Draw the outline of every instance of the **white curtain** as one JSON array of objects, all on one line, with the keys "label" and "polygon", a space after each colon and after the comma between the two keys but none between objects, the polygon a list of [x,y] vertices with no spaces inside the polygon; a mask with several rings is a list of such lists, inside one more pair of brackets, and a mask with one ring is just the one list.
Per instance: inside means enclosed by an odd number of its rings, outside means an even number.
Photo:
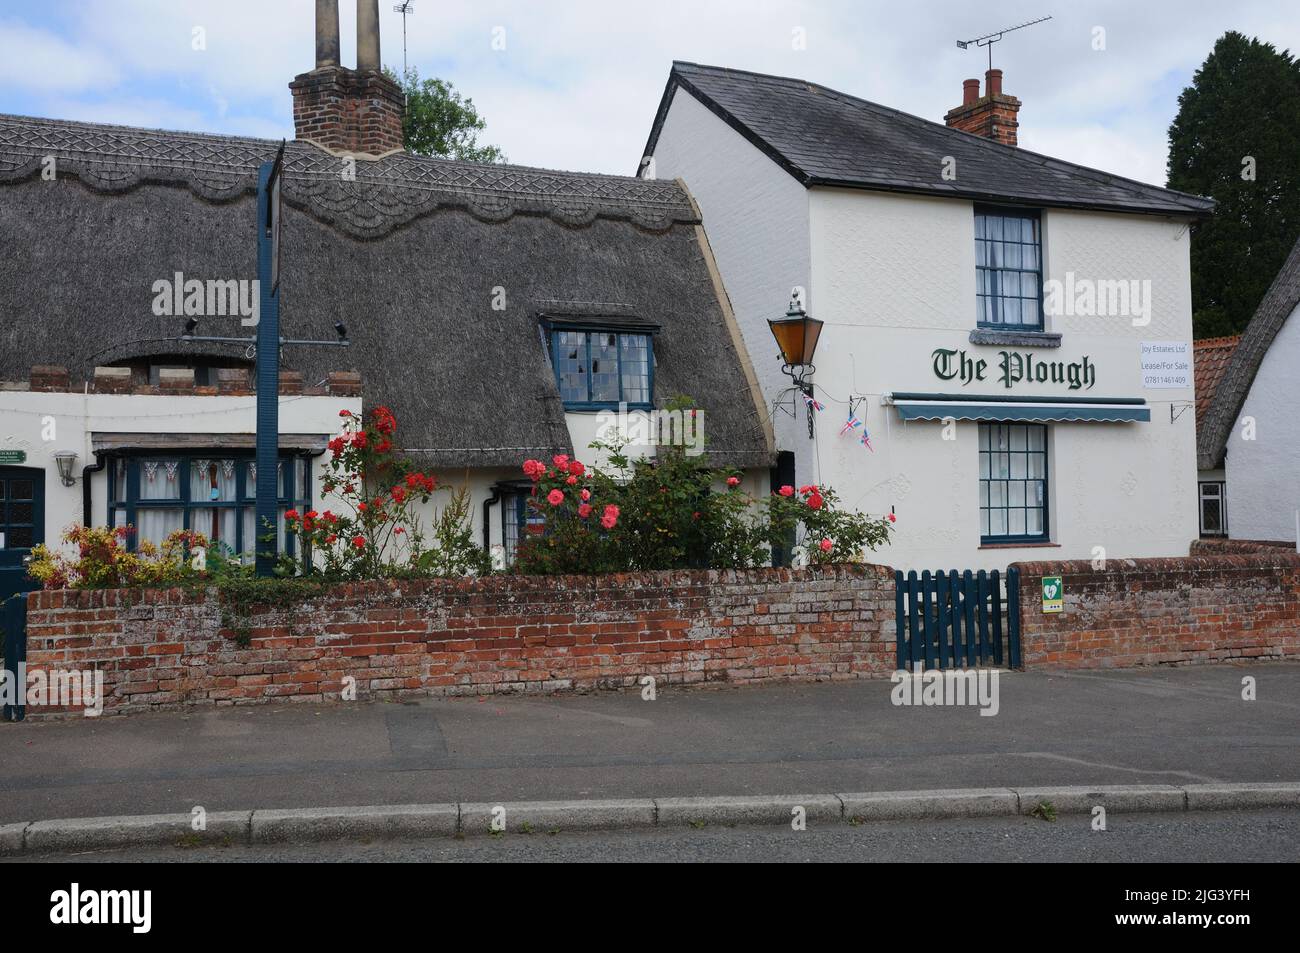
[{"label": "white curtain", "polygon": [[191,465],[191,475],[190,498],[192,502],[226,502],[235,500],[236,485],[235,478],[235,462],[230,460],[195,459]]},{"label": "white curtain", "polygon": [[137,511],[137,540],[142,541],[148,540],[160,546],[170,533],[184,528],[184,513],[183,509],[140,507]]}]

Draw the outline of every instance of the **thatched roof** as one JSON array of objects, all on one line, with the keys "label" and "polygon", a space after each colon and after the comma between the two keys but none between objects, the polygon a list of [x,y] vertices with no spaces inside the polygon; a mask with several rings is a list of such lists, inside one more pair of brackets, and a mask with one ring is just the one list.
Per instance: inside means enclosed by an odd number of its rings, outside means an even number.
[{"label": "thatched roof", "polygon": [[[564,412],[540,330],[542,312],[607,313],[655,325],[656,395],[690,394],[705,410],[710,451],[720,463],[767,466],[771,455],[761,416],[702,245],[697,210],[680,183],[446,161],[401,154],[356,163],[355,181],[343,177],[344,161],[310,144],[293,142],[285,152],[281,333],[290,338],[333,339],[335,322],[346,322],[353,345],[348,353],[326,348],[286,348],[285,365],[304,371],[308,385],[349,364],[362,374],[367,405],[388,403],[401,418],[403,442],[436,466],[513,466],[527,456],[571,450]],[[94,366],[144,355],[210,353],[213,346],[177,342],[184,318],[154,316],[152,284],[177,272],[201,279],[256,278],[256,173],[280,145],[274,141],[138,129],[0,115],[0,217],[6,224],[0,255],[0,298],[6,309],[0,335],[0,379],[22,379],[33,364],[58,364],[89,380]],[[206,318],[203,334],[247,335],[236,318]],[[46,182],[40,174],[45,156],[54,156],[58,178]],[[493,311],[494,288],[504,288],[506,309]]]},{"label": "thatched roof", "polygon": [[1288,318],[1300,304],[1300,239],[1293,248],[1243,333],[1215,389],[1211,404],[1197,433],[1198,468],[1204,470],[1217,468],[1222,464],[1227,443],[1268,349]]}]

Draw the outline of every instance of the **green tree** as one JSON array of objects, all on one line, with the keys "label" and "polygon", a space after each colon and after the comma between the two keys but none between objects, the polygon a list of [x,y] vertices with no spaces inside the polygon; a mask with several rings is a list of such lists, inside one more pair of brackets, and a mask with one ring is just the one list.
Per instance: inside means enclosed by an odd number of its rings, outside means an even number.
[{"label": "green tree", "polygon": [[1218,204],[1212,218],[1194,227],[1191,256],[1194,326],[1196,338],[1242,332],[1300,233],[1300,60],[1267,44],[1232,31],[1225,33],[1179,97],[1179,111],[1169,130],[1168,187],[1214,198]]},{"label": "green tree", "polygon": [[452,83],[436,78],[421,79],[416,69],[412,67],[400,78],[391,68],[385,68],[384,73],[402,87],[407,99],[404,123],[404,143],[409,151],[421,155],[484,163],[503,162],[506,158],[500,147],[478,144],[478,134],[484,130],[486,122],[477,112],[471,99],[462,97]]}]

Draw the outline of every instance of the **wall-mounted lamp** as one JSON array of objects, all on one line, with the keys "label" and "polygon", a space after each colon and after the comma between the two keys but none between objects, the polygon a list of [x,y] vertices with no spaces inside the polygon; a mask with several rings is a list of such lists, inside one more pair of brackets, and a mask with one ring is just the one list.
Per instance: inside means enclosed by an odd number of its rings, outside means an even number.
[{"label": "wall-mounted lamp", "polygon": [[803,395],[808,399],[808,428],[810,440],[814,435],[813,387],[806,379],[815,372],[813,357],[824,322],[811,317],[805,311],[801,301],[799,289],[795,288],[786,316],[767,320],[780,350],[784,362],[782,372],[788,375]]},{"label": "wall-mounted lamp", "polygon": [[62,484],[67,487],[72,487],[75,483],[74,466],[79,454],[73,451],[64,450],[55,452],[53,455]]}]

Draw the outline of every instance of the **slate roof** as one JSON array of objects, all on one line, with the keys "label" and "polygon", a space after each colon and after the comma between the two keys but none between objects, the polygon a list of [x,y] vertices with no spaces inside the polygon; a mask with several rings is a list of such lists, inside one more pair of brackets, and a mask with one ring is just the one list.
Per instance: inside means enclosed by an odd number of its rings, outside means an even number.
[{"label": "slate roof", "polygon": [[1212,403],[1213,397],[1241,337],[1241,335],[1201,339],[1194,341],[1194,380],[1196,400],[1196,423],[1198,433],[1202,427],[1205,416]]},{"label": "slate roof", "polygon": [[1267,351],[1287,320],[1300,305],[1300,239],[1298,239],[1242,335],[1224,371],[1205,416],[1204,426],[1197,426],[1198,469],[1214,469],[1222,464],[1227,443]]},{"label": "slate roof", "polygon": [[[285,362],[313,385],[331,370],[360,370],[366,406],[385,402],[398,414],[405,448],[419,450],[426,465],[456,467],[516,466],[526,457],[574,450],[541,330],[543,312],[632,317],[660,328],[654,341],[656,396],[662,404],[677,393],[692,396],[706,413],[710,460],[737,466],[768,466],[772,460],[763,411],[757,403],[700,243],[698,209],[677,182],[446,161],[403,154],[356,163],[355,180],[345,178],[342,160],[308,143],[290,142],[285,151],[281,326],[286,337],[333,340],[336,321],[348,324],[350,349],[286,347]],[[215,353],[240,358],[243,349],[177,341],[184,319],[152,314],[153,283],[179,272],[198,280],[256,279],[256,181],[258,165],[276,154],[276,141],[0,115],[0,380],[23,380],[34,364],[65,365],[76,379],[90,378],[94,366],[147,357]],[[246,335],[235,318],[204,318],[200,334]],[[55,181],[40,176],[45,156],[55,158]],[[505,311],[493,309],[497,287],[504,290]]]},{"label": "slate roof", "polygon": [[[836,186],[958,197],[975,200],[1029,203],[1039,206],[1196,216],[1210,214],[1213,200],[1154,186],[996,142],[799,79],[675,61],[643,155],[652,155],[675,90],[686,90],[805,186]],[[940,178],[941,162],[946,155],[956,159],[957,178],[950,182]]]}]

